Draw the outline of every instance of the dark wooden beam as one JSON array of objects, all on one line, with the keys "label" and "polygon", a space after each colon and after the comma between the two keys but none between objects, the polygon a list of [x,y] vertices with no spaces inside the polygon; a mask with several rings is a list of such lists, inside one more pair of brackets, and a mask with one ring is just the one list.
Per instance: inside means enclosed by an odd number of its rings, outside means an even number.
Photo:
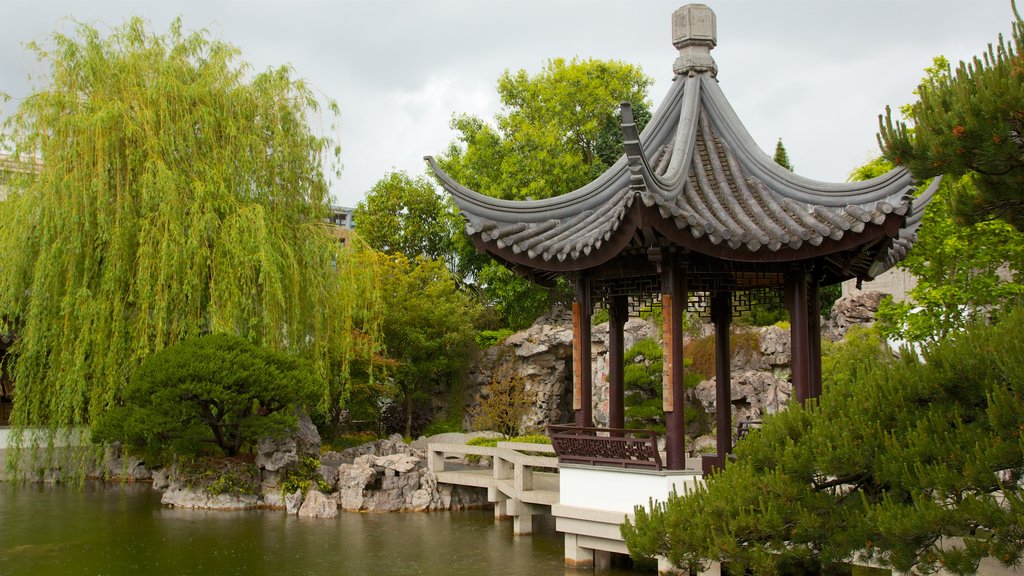
[{"label": "dark wooden beam", "polygon": [[684,278],[671,260],[662,264],[663,337],[664,339],[663,406],[666,418],[666,467],[671,470],[680,470],[685,468],[685,418],[684,414],[685,394],[683,383],[683,335],[682,326],[687,294]]},{"label": "dark wooden beam", "polygon": [[592,317],[592,298],[590,288],[590,280],[586,275],[580,274],[575,281],[576,297],[573,303],[573,327],[574,331],[573,346],[573,403],[576,425],[583,427],[593,427],[592,376],[592,331],[591,327]]},{"label": "dark wooden beam", "polygon": [[810,353],[808,305],[808,284],[806,271],[803,266],[796,265],[787,275],[785,287],[786,301],[790,316],[791,356],[791,362],[792,382],[795,394],[799,402],[804,403],[810,395],[810,370],[809,359]]},{"label": "dark wooden beam", "polygon": [[822,393],[821,341],[821,316],[820,285],[818,277],[813,277],[810,281],[808,290],[809,350],[809,398],[819,398]]},{"label": "dark wooden beam", "polygon": [[624,429],[624,326],[629,316],[628,300],[625,295],[612,297],[609,309],[608,365],[609,399],[609,428]]},{"label": "dark wooden beam", "polygon": [[715,326],[716,348],[716,425],[717,429],[716,444],[717,456],[722,457],[732,451],[731,390],[730,328],[732,316],[731,302],[732,294],[727,291],[721,291],[712,296],[712,320]]}]

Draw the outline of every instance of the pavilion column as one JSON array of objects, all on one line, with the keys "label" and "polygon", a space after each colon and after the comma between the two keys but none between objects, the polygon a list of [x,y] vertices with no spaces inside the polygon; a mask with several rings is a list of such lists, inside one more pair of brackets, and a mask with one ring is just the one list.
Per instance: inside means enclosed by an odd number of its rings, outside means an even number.
[{"label": "pavilion column", "polygon": [[819,281],[817,277],[812,277],[809,282],[808,297],[809,337],[809,398],[819,398],[822,393],[821,343],[821,310]]},{"label": "pavilion column", "polygon": [[664,351],[663,360],[663,405],[666,421],[666,467],[671,470],[680,470],[685,468],[685,420],[684,416],[685,396],[683,381],[683,334],[682,325],[687,296],[685,280],[672,261],[663,264],[661,283],[662,291]]},{"label": "pavilion column", "polygon": [[731,374],[730,329],[732,314],[731,300],[732,296],[731,291],[721,291],[714,294],[711,304],[712,308],[712,320],[715,326],[716,346],[716,421],[717,433],[716,451],[720,466],[724,466],[726,455],[732,452],[731,389]]},{"label": "pavilion column", "polygon": [[591,358],[592,354],[592,331],[591,327],[592,317],[592,304],[589,278],[582,274],[575,280],[575,299],[572,306],[573,320],[573,405],[576,425],[580,427],[593,427],[592,378]]},{"label": "pavilion column", "polygon": [[785,276],[785,298],[790,317],[791,355],[791,362],[792,382],[795,394],[799,402],[804,403],[810,396],[810,349],[809,326],[808,287],[807,275],[803,266],[795,266]]},{"label": "pavilion column", "polygon": [[624,295],[612,297],[609,309],[608,364],[609,399],[608,414],[609,428],[624,428],[624,326],[628,318],[628,298]]}]

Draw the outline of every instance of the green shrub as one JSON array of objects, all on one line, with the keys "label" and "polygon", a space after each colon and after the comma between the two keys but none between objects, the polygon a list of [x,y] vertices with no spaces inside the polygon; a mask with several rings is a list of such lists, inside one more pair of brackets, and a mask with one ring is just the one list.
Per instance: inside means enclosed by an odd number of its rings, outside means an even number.
[{"label": "green shrub", "polygon": [[296,409],[316,401],[316,377],[307,363],[293,356],[254,345],[242,338],[225,334],[214,334],[180,342],[148,357],[137,370],[124,391],[123,403],[105,411],[92,427],[93,442],[121,442],[131,450],[144,455],[151,464],[168,463],[176,455],[194,457],[210,455],[236,456],[252,447],[260,437],[279,436],[297,424]]},{"label": "green shrub", "polygon": [[258,468],[251,462],[234,458],[203,458],[196,460],[179,462],[178,469],[178,477],[188,486],[195,489],[200,489],[212,495],[228,494],[235,495],[252,495],[257,493],[260,483],[260,473]]},{"label": "green shrub", "polygon": [[281,495],[293,494],[297,489],[304,495],[313,487],[322,492],[328,492],[332,489],[319,472],[320,460],[312,456],[306,456],[297,463],[286,468],[280,482]]},{"label": "green shrub", "polygon": [[477,345],[481,350],[485,350],[501,342],[515,332],[507,328],[496,330],[482,330],[477,333],[476,338]]}]

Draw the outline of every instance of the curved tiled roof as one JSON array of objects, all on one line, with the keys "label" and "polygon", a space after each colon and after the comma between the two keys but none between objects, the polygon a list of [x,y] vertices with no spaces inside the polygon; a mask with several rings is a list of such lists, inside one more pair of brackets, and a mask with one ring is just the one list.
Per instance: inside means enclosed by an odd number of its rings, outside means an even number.
[{"label": "curved tiled roof", "polygon": [[[606,263],[633,243],[654,242],[653,230],[670,243],[717,259],[744,262],[780,262],[805,260],[837,253],[846,254],[842,277],[873,277],[901,260],[914,239],[914,231],[932,191],[915,200],[912,175],[902,168],[861,183],[825,183],[802,177],[779,166],[754,143],[709,72],[690,73],[676,78],[669,93],[642,134],[638,134],[628,104],[622,106],[622,125],[625,155],[599,178],[572,193],[541,200],[513,201],[491,198],[465,188],[447,175],[432,158],[427,158],[442,186],[450,192],[466,220],[466,230],[480,248],[505,261],[539,271],[562,272],[590,268]],[[852,263],[851,250],[858,251],[856,261]]]}]

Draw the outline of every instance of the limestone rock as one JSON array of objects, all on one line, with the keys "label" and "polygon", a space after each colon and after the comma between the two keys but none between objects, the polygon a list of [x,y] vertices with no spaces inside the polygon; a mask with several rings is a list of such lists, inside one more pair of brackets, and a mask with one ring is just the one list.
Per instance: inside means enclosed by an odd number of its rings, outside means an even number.
[{"label": "limestone rock", "polygon": [[338,514],[338,508],[336,502],[317,490],[311,489],[307,493],[305,498],[297,512],[299,517],[322,518],[335,518]]},{"label": "limestone rock", "polygon": [[869,325],[874,323],[879,304],[886,294],[878,291],[854,291],[854,292],[837,300],[833,306],[828,320],[823,327],[823,335],[833,341],[841,340],[852,325]]},{"label": "limestone rock", "polygon": [[221,494],[213,495],[203,490],[174,483],[162,494],[161,503],[166,506],[181,508],[221,510],[243,510],[256,508],[259,500],[258,496],[251,494]]},{"label": "limestone rock", "polygon": [[[284,506],[287,514],[292,515],[298,515],[304,503],[304,498],[301,490],[297,489],[293,493],[284,495],[283,499],[284,501]],[[335,503],[335,514],[337,507]]]},{"label": "limestone rock", "polygon": [[153,489],[159,490],[163,490],[169,487],[176,471],[172,466],[168,468],[163,468],[153,471],[151,478]]},{"label": "limestone rock", "polygon": [[106,447],[101,461],[90,471],[89,476],[123,482],[151,481],[154,473],[148,469],[144,461],[137,457],[124,454],[120,443],[114,443]]},{"label": "limestone rock", "polygon": [[[732,373],[730,383],[732,411],[733,434],[735,435],[735,426],[742,422],[762,419],[764,415],[775,413],[783,409],[792,394],[792,386],[790,382],[778,379],[768,372],[747,370]],[[694,392],[695,398],[700,401],[707,413],[714,414],[716,409],[716,383],[713,378],[699,383]]]},{"label": "limestone rock", "polygon": [[301,456],[318,454],[321,441],[320,435],[308,415],[302,410],[297,410],[298,422],[296,428],[289,434],[282,438],[262,438],[258,441],[255,463],[259,468],[270,471],[277,471],[291,464],[298,462]]}]

